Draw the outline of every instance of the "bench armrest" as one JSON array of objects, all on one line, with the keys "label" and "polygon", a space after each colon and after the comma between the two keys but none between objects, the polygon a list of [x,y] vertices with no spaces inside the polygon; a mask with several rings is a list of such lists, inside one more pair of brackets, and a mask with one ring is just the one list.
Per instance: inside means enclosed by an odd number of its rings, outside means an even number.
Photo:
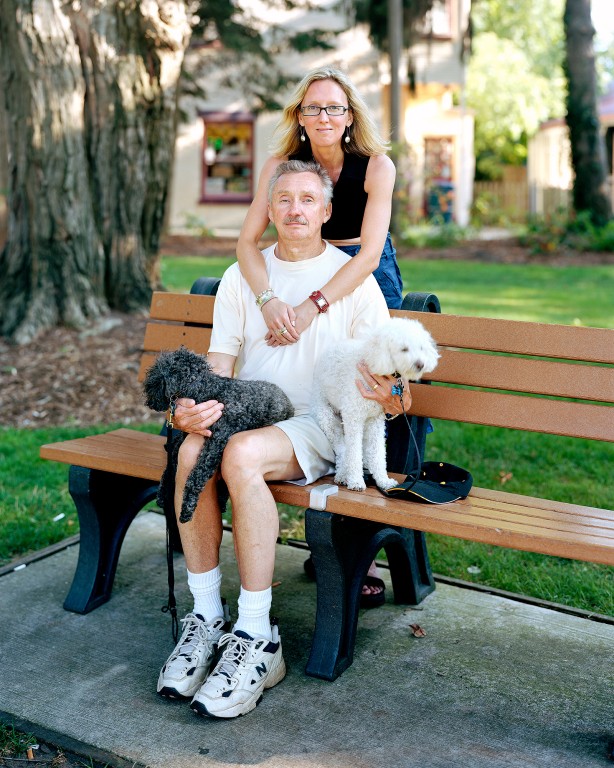
[{"label": "bench armrest", "polygon": [[405,295],[401,309],[405,310],[426,312],[441,313],[439,298],[434,294],[421,292],[410,292]]}]

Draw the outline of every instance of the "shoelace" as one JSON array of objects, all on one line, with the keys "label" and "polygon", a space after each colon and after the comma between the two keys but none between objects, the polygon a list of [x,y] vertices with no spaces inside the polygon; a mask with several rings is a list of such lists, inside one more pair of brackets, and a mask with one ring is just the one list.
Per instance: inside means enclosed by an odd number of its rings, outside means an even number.
[{"label": "shoelace", "polygon": [[251,641],[238,637],[231,632],[222,636],[218,643],[218,649],[227,644],[227,647],[223,652],[219,663],[212,676],[222,675],[229,683],[239,664],[248,652],[250,648]]},{"label": "shoelace", "polygon": [[209,646],[211,640],[207,633],[206,625],[192,613],[188,613],[181,621],[183,628],[183,632],[189,625],[193,626],[188,631],[175,658],[182,657],[191,662],[191,655],[197,647],[198,640]]}]

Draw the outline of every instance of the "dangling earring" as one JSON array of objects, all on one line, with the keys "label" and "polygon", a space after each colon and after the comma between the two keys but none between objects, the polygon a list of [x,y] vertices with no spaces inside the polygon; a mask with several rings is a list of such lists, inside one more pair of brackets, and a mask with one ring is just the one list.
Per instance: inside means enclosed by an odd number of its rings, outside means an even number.
[{"label": "dangling earring", "polygon": [[304,127],[300,126],[300,141],[302,142],[306,142],[305,133]]},{"label": "dangling earring", "polygon": [[346,126],[346,135],[344,139],[345,143],[348,144],[350,143],[350,131],[349,126]]}]

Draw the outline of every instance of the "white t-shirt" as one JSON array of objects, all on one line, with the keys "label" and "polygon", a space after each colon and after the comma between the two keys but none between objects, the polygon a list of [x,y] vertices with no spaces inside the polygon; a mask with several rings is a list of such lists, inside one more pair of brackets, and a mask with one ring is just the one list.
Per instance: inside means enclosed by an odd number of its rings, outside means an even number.
[{"label": "white t-shirt", "polygon": [[[242,379],[272,381],[284,390],[294,406],[297,416],[309,413],[314,366],[323,350],[332,342],[350,337],[358,338],[389,319],[389,310],[375,278],[371,275],[354,292],[331,305],[326,313],[319,314],[302,334],[300,340],[295,344],[273,348],[266,345],[264,340],[267,330],[260,308],[256,305],[253,293],[235,262],[225,273],[219,287],[214,307],[214,323],[209,351],[237,356],[237,376]],[[323,253],[317,257],[297,262],[282,261],[275,256],[275,245],[263,251],[271,289],[289,305],[298,306],[313,290],[318,290],[351,258],[328,242]]]}]

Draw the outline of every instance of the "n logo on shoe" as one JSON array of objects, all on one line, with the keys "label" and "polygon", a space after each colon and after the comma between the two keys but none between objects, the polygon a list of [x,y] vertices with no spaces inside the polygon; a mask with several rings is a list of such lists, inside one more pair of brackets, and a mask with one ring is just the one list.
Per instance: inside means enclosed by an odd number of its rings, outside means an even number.
[{"label": "n logo on shoe", "polygon": [[258,674],[260,678],[267,673],[266,663],[261,663],[263,664],[257,665],[255,669]]}]

